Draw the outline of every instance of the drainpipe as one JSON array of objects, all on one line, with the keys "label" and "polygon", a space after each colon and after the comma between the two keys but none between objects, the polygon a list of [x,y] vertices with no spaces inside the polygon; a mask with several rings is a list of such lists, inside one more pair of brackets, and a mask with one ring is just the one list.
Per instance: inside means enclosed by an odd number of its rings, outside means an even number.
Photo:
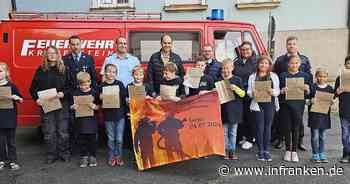
[{"label": "drainpipe", "polygon": [[13,11],[14,13],[17,9],[16,4],[16,0],[11,0],[12,13]]}]

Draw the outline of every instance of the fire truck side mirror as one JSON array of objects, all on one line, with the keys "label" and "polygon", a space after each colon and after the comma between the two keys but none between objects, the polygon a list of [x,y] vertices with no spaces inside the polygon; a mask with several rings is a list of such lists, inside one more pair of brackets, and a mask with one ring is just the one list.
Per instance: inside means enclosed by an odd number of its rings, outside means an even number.
[{"label": "fire truck side mirror", "polygon": [[5,32],[3,34],[3,43],[8,43],[8,34],[9,33]]}]

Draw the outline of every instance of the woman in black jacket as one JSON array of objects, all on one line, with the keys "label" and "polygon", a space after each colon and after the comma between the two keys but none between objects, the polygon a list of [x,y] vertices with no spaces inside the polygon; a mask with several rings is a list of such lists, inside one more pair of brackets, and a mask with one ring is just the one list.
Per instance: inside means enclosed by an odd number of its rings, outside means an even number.
[{"label": "woman in black jacket", "polygon": [[[70,161],[69,150],[69,144],[68,140],[69,136],[68,131],[68,119],[69,115],[68,110],[68,105],[67,98],[64,98],[65,84],[66,75],[65,71],[65,67],[60,55],[59,50],[53,46],[49,46],[43,56],[43,63],[39,66],[34,75],[30,89],[30,93],[33,99],[40,107],[42,122],[42,126],[44,135],[44,139],[46,143],[47,149],[47,158],[46,162],[50,164],[54,162],[58,159],[61,159],[63,161]],[[46,100],[40,99],[37,93],[44,90],[53,89],[53,88],[57,90],[57,95],[47,100],[51,100],[54,98],[59,98],[63,108],[49,112],[44,112],[42,107]]]}]

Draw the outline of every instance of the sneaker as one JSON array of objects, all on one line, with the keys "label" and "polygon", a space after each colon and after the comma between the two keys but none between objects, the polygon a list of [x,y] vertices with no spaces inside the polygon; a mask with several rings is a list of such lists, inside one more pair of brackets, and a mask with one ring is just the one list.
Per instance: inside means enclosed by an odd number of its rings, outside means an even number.
[{"label": "sneaker", "polygon": [[238,158],[234,151],[230,151],[229,154],[229,160],[238,160]]},{"label": "sneaker", "polygon": [[349,163],[349,158],[350,158],[348,153],[344,151],[343,150],[343,155],[341,159],[340,160],[341,163]]},{"label": "sneaker", "polygon": [[13,162],[11,162],[10,165],[10,170],[19,170],[20,168],[20,167],[17,163]]},{"label": "sneaker", "polygon": [[319,156],[320,162],[324,163],[328,163],[328,160],[325,154],[326,153],[319,153]]},{"label": "sneaker", "polygon": [[5,162],[1,161],[0,164],[0,170],[3,170],[5,167]]},{"label": "sneaker", "polygon": [[311,161],[316,163],[320,163],[320,159],[319,154],[313,154],[311,160]]},{"label": "sneaker", "polygon": [[88,156],[83,156],[84,157],[81,157],[80,162],[80,166],[78,167],[83,168],[87,167],[89,162],[88,161]]},{"label": "sneaker", "polygon": [[291,161],[294,162],[299,162],[299,160],[297,152],[292,152],[291,155]]},{"label": "sneaker", "polygon": [[291,151],[286,151],[284,156],[284,160],[290,162],[291,160]]},{"label": "sneaker", "polygon": [[264,157],[266,161],[271,162],[272,160],[272,158],[269,152],[264,152]]},{"label": "sneaker", "polygon": [[123,166],[124,164],[124,162],[122,158],[121,157],[117,157],[116,160],[116,164],[119,166]]},{"label": "sneaker", "polygon": [[261,152],[260,151],[257,155],[257,160],[260,161],[265,161],[265,158],[263,153]]},{"label": "sneaker", "polygon": [[253,146],[254,145],[250,142],[249,141],[245,141],[242,145],[242,149],[247,150],[251,149]]},{"label": "sneaker", "polygon": [[96,157],[90,156],[89,159],[89,167],[96,167],[97,166],[97,162]]},{"label": "sneaker", "polygon": [[113,157],[108,160],[108,165],[112,167],[114,167],[116,164],[116,159]]}]

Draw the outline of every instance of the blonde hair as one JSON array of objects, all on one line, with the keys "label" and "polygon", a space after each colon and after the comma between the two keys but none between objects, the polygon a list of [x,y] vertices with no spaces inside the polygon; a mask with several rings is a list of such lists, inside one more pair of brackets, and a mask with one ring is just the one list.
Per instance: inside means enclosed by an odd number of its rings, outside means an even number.
[{"label": "blonde hair", "polygon": [[222,63],[223,67],[225,65],[232,65],[230,66],[234,67],[233,62],[230,58],[227,58],[223,60]]},{"label": "blonde hair", "polygon": [[174,63],[167,63],[164,67],[164,71],[175,72],[177,72],[178,69],[176,64]]},{"label": "blonde hair", "polygon": [[328,77],[328,71],[324,68],[317,68],[315,74],[315,76],[317,76],[322,73],[325,73]]},{"label": "blonde hair", "polygon": [[8,66],[5,62],[0,61],[0,67],[4,69],[6,74],[6,76],[5,76],[7,81],[10,81],[11,80],[10,76],[10,72]]},{"label": "blonde hair", "polygon": [[136,72],[140,72],[144,73],[144,69],[139,65],[138,65],[134,67],[132,71],[132,75],[134,75]]},{"label": "blonde hair", "polygon": [[51,49],[55,50],[55,51],[57,55],[56,66],[58,70],[61,75],[64,75],[65,71],[65,66],[60,53],[58,49],[54,46],[49,46],[46,50],[43,55],[43,62],[41,66],[42,68],[45,72],[49,70],[48,57],[48,50]]},{"label": "blonde hair", "polygon": [[77,79],[80,85],[81,84],[85,83],[89,83],[91,82],[91,78],[89,73],[85,72],[79,72],[77,75]]}]

